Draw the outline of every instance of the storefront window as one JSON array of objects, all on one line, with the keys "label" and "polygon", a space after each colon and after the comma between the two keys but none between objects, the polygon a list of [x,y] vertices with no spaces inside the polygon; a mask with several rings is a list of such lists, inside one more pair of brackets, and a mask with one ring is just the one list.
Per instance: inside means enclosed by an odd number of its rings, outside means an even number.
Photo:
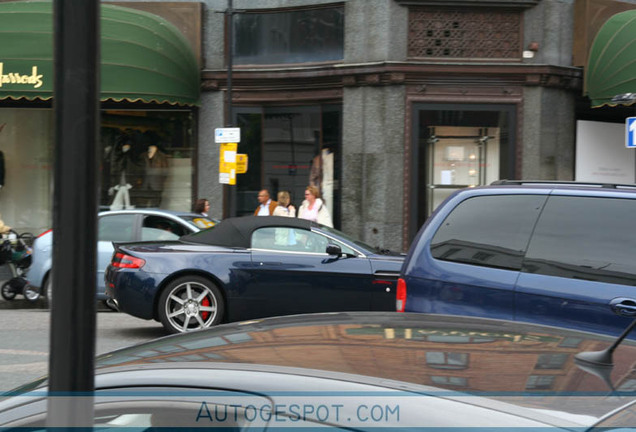
[{"label": "storefront window", "polygon": [[190,135],[192,119],[189,112],[167,111],[104,111],[102,115],[102,143],[100,208],[112,210],[135,208],[157,208],[177,210],[190,210],[192,199],[192,168],[193,146]]},{"label": "storefront window", "polygon": [[53,195],[52,180],[53,153],[51,144],[53,140],[53,110],[30,108],[28,109],[10,108],[0,110],[0,150],[4,159],[4,170],[0,169],[0,182],[3,186],[0,190],[0,219],[20,233],[30,232],[36,235],[51,227],[52,195]]},{"label": "storefront window", "polygon": [[[102,111],[101,148],[99,167],[99,202],[101,210],[149,207],[178,210],[190,210],[192,201],[193,144],[192,139],[192,117],[189,111]],[[54,114],[53,109],[21,108],[8,108],[0,110],[0,148],[4,161],[4,171],[0,163],[0,219],[19,232],[30,232],[37,235],[52,227],[53,197],[54,140],[53,130]]]},{"label": "storefront window", "polygon": [[317,185],[337,227],[340,210],[340,192],[338,188],[341,132],[341,107],[334,105],[293,107],[276,107],[260,109],[237,108],[237,124],[241,129],[241,140],[237,152],[247,154],[249,159],[248,173],[237,175],[236,202],[236,215],[247,215],[253,213],[258,204],[257,197],[258,191],[263,188],[268,189],[274,200],[278,191],[286,191],[290,192],[293,205],[298,209],[304,198],[305,188],[309,185]]},{"label": "storefront window", "polygon": [[234,64],[274,64],[329,61],[342,60],[344,55],[344,6],[330,6],[328,7],[289,11],[243,12],[235,14],[234,30]]}]

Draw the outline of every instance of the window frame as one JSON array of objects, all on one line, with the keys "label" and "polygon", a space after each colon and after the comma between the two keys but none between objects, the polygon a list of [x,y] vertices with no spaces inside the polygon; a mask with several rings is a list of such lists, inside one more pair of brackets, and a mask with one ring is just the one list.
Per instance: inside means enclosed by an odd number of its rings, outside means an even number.
[{"label": "window frame", "polygon": [[[303,7],[266,9],[244,9],[233,14],[234,20],[232,27],[233,33],[232,56],[234,67],[248,66],[254,67],[274,65],[281,65],[327,63],[343,63],[345,54],[345,5],[342,1],[320,5],[315,5]],[[270,17],[276,15],[290,14],[286,22],[296,22],[300,21],[298,16],[294,17],[291,14],[297,14],[310,13],[316,11],[329,11],[340,12],[342,22],[341,45],[339,58],[315,58],[299,61],[284,61],[294,55],[306,56],[312,54],[316,51],[314,46],[299,54],[288,51],[274,55],[263,56],[260,52],[264,50],[262,44],[258,47],[255,56],[240,55],[241,45],[250,46],[254,45],[253,41],[242,39],[240,35],[241,25],[239,21],[241,17]],[[290,41],[296,39],[291,32],[283,35],[282,40]],[[256,27],[262,26],[271,27],[271,20],[257,23]],[[263,42],[263,37],[255,36],[259,42]],[[283,61],[273,61],[277,57]]]},{"label": "window frame", "polygon": [[[459,370],[468,369],[470,365],[470,354],[466,353],[450,351],[427,351],[425,354],[426,365],[431,368],[435,369],[454,370]],[[444,362],[435,362],[429,357],[433,355],[438,355],[443,357]],[[451,363],[454,361],[460,361],[457,363]]]}]

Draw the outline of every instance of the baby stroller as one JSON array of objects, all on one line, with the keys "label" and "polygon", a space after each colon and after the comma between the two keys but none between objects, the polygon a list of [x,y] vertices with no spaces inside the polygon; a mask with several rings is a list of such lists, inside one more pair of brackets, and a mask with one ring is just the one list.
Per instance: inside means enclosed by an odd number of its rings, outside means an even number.
[{"label": "baby stroller", "polygon": [[0,295],[6,300],[13,300],[18,294],[23,295],[25,299],[31,302],[37,301],[40,296],[40,291],[31,287],[25,276],[27,270],[31,263],[32,247],[34,236],[30,233],[17,234],[14,230],[9,230],[8,234],[5,234],[0,237],[0,281],[5,281],[0,288]]}]

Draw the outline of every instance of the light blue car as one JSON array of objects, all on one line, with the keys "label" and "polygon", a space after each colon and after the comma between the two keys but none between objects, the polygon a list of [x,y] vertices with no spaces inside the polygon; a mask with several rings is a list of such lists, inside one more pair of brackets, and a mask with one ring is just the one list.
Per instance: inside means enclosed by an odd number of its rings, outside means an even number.
[{"label": "light blue car", "polygon": [[[183,235],[199,231],[214,226],[217,220],[194,213],[152,209],[135,209],[101,212],[98,216],[98,235],[96,284],[97,288],[96,299],[105,301],[108,306],[108,297],[105,292],[104,272],[111,260],[113,252],[112,242],[124,242],[166,240],[176,239]],[[28,270],[27,278],[32,286],[39,289],[47,298],[50,302],[53,297],[53,290],[51,274],[52,266],[53,232],[48,230],[36,238],[33,246],[32,263]]]}]

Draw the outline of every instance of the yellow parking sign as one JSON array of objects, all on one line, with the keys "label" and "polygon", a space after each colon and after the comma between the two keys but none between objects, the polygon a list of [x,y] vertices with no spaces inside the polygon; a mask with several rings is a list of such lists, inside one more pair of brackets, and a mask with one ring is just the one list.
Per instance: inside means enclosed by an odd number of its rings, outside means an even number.
[{"label": "yellow parking sign", "polygon": [[236,185],[236,159],[237,143],[221,143],[220,148],[219,173],[219,182],[222,184]]},{"label": "yellow parking sign", "polygon": [[247,172],[248,166],[248,155],[246,154],[237,154],[236,157],[236,173],[238,174],[242,174]]}]

